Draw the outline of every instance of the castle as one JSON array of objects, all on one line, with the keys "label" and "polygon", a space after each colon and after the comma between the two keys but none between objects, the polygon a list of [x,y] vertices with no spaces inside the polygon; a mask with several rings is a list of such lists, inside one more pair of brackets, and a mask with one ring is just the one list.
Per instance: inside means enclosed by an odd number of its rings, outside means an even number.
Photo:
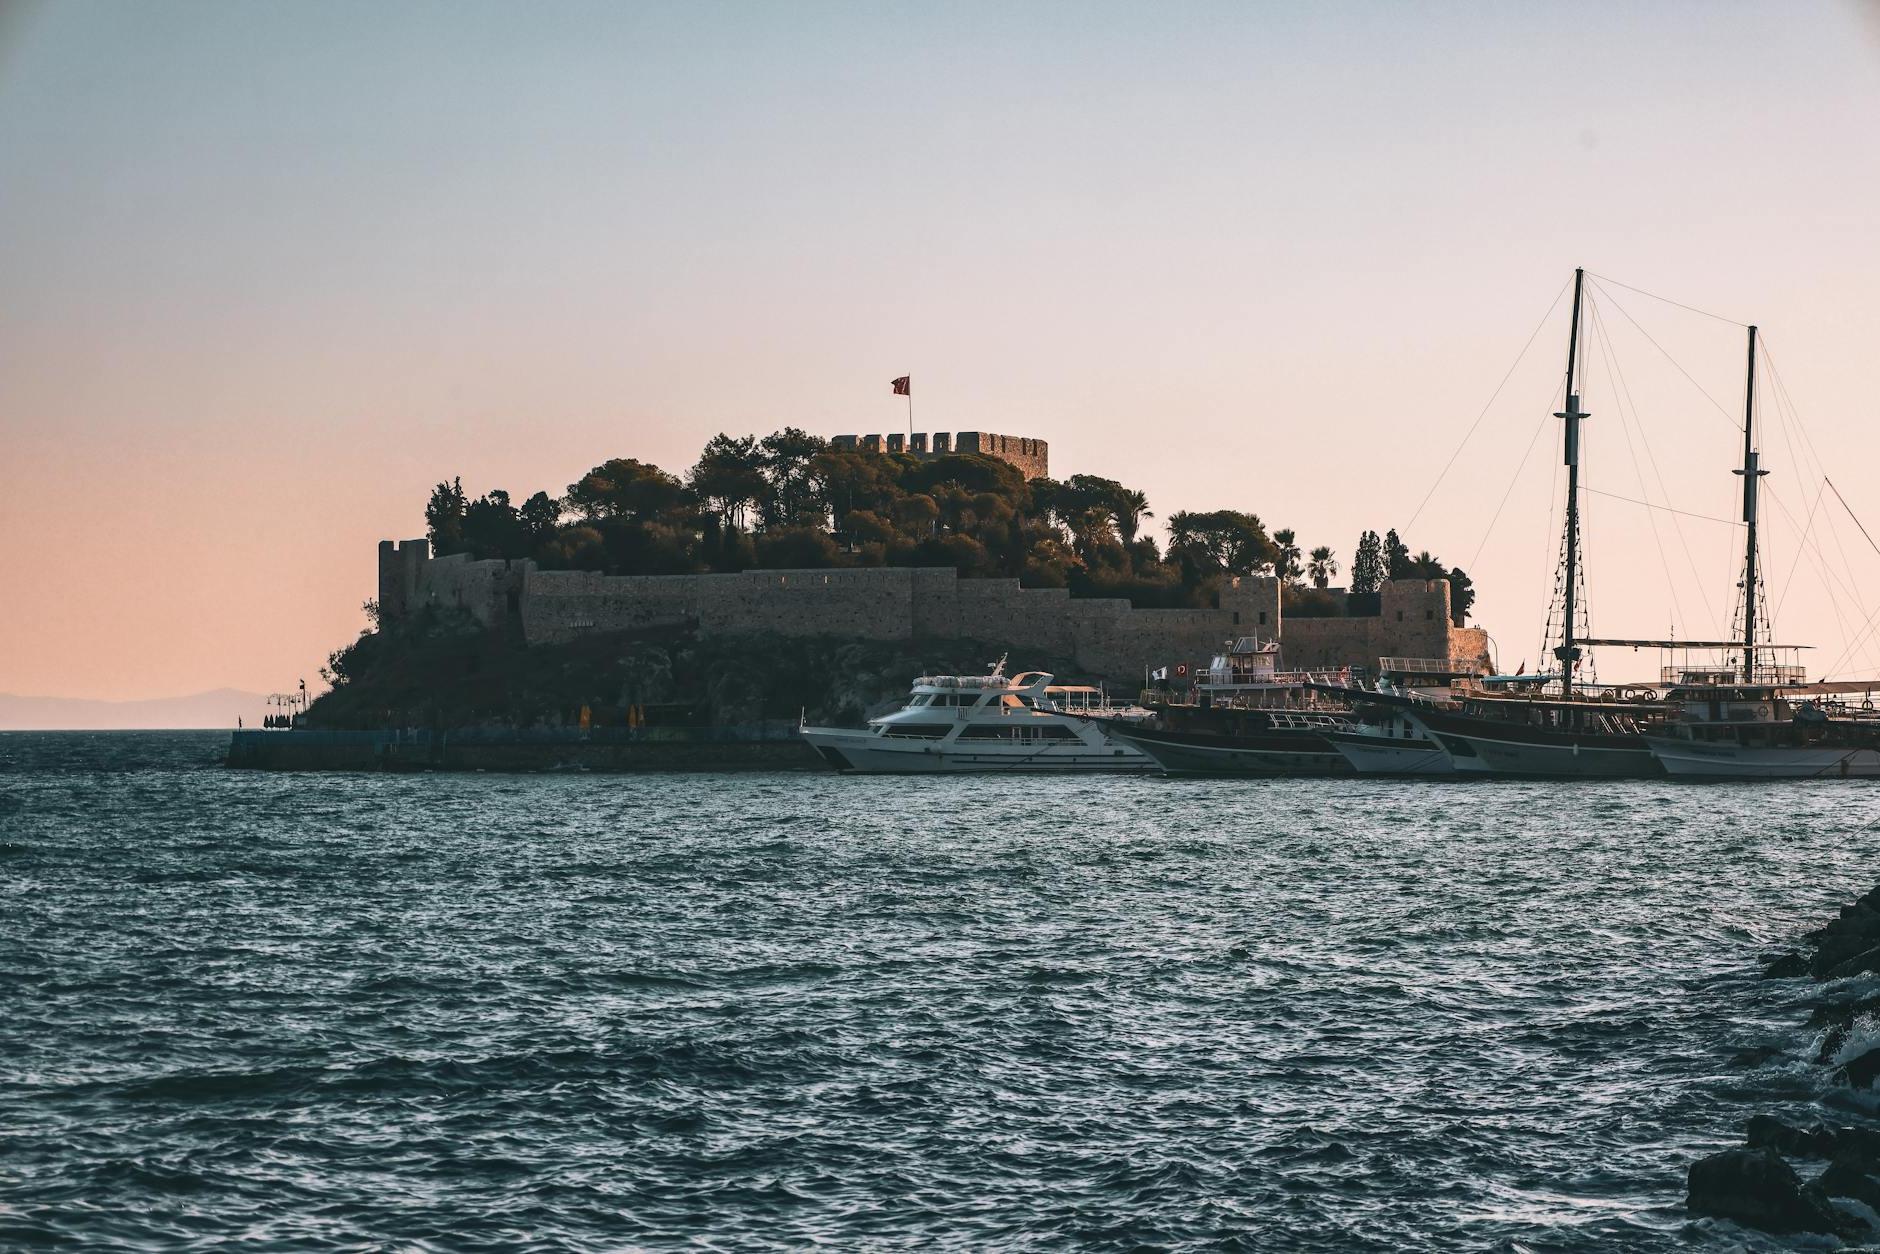
[{"label": "castle", "polygon": [[[1281,640],[1287,667],[1319,669],[1350,665],[1428,676],[1484,673],[1489,667],[1488,639],[1482,629],[1451,626],[1451,588],[1447,580],[1392,580],[1380,588],[1376,613],[1343,617],[1297,617],[1283,624],[1283,590],[1277,577],[1235,577],[1225,582],[1215,609],[1140,609],[1121,598],[1072,598],[1064,588],[1024,588],[1012,578],[960,578],[952,567],[804,569],[653,576],[614,576],[586,571],[542,570],[533,560],[474,560],[462,553],[433,558],[426,539],[379,543],[378,602],[382,617],[391,621],[429,605],[465,610],[486,628],[529,644],[564,643],[589,633],[681,626],[707,635],[769,632],[789,636],[842,636],[884,640],[959,638],[1013,644],[1067,657],[1093,673],[1117,680],[1138,678],[1145,668],[1206,659],[1236,636]],[[992,457],[1016,467],[1027,480],[1049,477],[1046,441],[989,432],[833,436],[835,448],[930,459],[961,453]]]},{"label": "castle", "polygon": [[1049,477],[1048,446],[1045,440],[999,434],[965,431],[954,435],[944,432],[878,435],[837,435],[830,440],[831,445],[838,449],[909,455],[924,459],[956,454],[977,454],[1003,461],[1017,468],[1027,480]]},{"label": "castle", "polygon": [[474,560],[462,553],[432,558],[427,540],[381,541],[378,553],[379,607],[388,621],[430,605],[465,610],[484,626],[530,644],[566,642],[592,632],[683,626],[707,635],[768,632],[791,636],[842,636],[886,640],[969,638],[1025,646],[1074,659],[1092,673],[1120,681],[1140,678],[1145,667],[1204,660],[1232,637],[1280,638],[1288,667],[1380,666],[1380,659],[1394,659],[1398,669],[1426,675],[1482,673],[1488,669],[1488,641],[1482,629],[1451,626],[1450,585],[1444,580],[1393,580],[1382,586],[1377,615],[1282,620],[1282,586],[1273,576],[1230,578],[1212,609],[1141,609],[1120,598],[1072,598],[1065,589],[1023,588],[1015,578],[961,579],[952,567],[753,570],[738,573],[632,576],[540,569],[533,560]]}]

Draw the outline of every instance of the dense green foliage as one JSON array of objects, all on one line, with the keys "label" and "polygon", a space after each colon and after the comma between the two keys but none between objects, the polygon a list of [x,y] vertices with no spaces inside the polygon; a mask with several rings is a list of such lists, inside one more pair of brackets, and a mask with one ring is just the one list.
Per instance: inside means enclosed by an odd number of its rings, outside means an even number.
[{"label": "dense green foliage", "polygon": [[[456,479],[436,485],[426,509],[430,540],[437,555],[465,552],[479,558],[532,558],[545,568],[643,574],[855,566],[952,566],[966,576],[1014,576],[1030,587],[1067,587],[1078,595],[1124,596],[1140,607],[1212,605],[1220,579],[1237,575],[1278,574],[1297,595],[1302,612],[1343,612],[1326,590],[1338,567],[1330,547],[1314,547],[1307,563],[1291,529],[1269,532],[1259,516],[1236,510],[1170,514],[1166,550],[1142,530],[1151,515],[1147,496],[1116,481],[1087,475],[1029,481],[1004,461],[971,453],[929,457],[839,448],[793,427],[766,437],[716,435],[684,477],[630,457],[604,461],[555,498],[539,490],[519,505],[500,488],[471,499]],[[1457,622],[1463,619],[1467,578],[1425,553],[1413,560],[1403,551],[1404,571],[1458,582]],[[1367,568],[1363,546],[1352,567],[1353,591],[1373,593],[1384,574],[1381,555]]]}]

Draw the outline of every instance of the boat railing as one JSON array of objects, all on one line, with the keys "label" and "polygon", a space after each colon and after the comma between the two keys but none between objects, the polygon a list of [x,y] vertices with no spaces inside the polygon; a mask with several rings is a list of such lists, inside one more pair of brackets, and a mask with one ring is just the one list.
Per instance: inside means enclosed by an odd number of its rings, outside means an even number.
[{"label": "boat railing", "polygon": [[[1692,687],[1710,686],[1715,687],[1742,686],[1741,669],[1725,667],[1706,667],[1662,666],[1660,670],[1660,683],[1667,686]],[[1805,667],[1799,665],[1757,664],[1753,685],[1803,684],[1807,682]]]},{"label": "boat railing", "polygon": [[1379,673],[1395,675],[1404,674],[1455,676],[1467,672],[1471,669],[1466,663],[1460,663],[1453,659],[1442,658],[1394,657],[1379,657]]},{"label": "boat railing", "polygon": [[1349,667],[1336,668],[1271,671],[1255,669],[1211,668],[1200,670],[1196,676],[1196,686],[1205,688],[1243,686],[1299,687],[1312,684],[1348,686],[1353,678]]}]

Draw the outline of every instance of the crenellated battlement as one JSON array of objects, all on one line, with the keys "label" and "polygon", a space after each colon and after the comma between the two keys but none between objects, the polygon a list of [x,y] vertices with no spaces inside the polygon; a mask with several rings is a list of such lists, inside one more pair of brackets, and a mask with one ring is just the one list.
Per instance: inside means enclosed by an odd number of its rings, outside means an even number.
[{"label": "crenellated battlement", "polygon": [[963,431],[956,434],[943,432],[902,434],[837,435],[830,440],[832,447],[853,451],[900,454],[929,458],[958,453],[983,455],[1007,462],[1020,470],[1027,480],[1049,476],[1048,443],[1042,439],[976,431]]}]

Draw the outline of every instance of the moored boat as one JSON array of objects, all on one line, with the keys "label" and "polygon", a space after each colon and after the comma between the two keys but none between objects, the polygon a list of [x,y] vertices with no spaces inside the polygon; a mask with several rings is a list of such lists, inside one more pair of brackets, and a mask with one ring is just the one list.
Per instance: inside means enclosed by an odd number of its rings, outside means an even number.
[{"label": "moored boat", "polygon": [[906,704],[899,710],[871,720],[865,728],[801,727],[800,734],[835,769],[856,773],[1105,772],[1152,771],[1156,765],[1137,748],[1110,735],[1112,728],[1149,716],[1148,709],[1113,701],[1096,687],[1054,684],[1052,674],[1032,671],[1005,677],[1003,659],[985,676],[921,676],[913,684]]},{"label": "moored boat", "polygon": [[[1670,695],[1677,712],[1662,733],[1648,738],[1648,746],[1669,776],[1682,779],[1798,779],[1880,778],[1880,715],[1871,698],[1880,683],[1860,681],[1810,684],[1742,684],[1674,689]],[[1859,704],[1847,699],[1861,693]]]},{"label": "moored boat", "polygon": [[1195,675],[1192,691],[1179,701],[1171,694],[1147,701],[1152,720],[1114,725],[1112,736],[1136,747],[1170,775],[1345,775],[1353,768],[1325,734],[1351,725],[1352,716],[1342,700],[1325,695],[1333,685],[1349,684],[1349,671],[1281,671],[1279,643],[1245,636],[1233,641]]},{"label": "moored boat", "polygon": [[1355,690],[1350,690],[1353,708],[1352,721],[1345,727],[1320,732],[1359,774],[1434,776],[1452,776],[1457,773],[1451,757],[1409,711],[1367,700]]},{"label": "moored boat", "polygon": [[1662,774],[1643,733],[1661,727],[1669,711],[1663,702],[1612,689],[1586,691],[1577,699],[1498,692],[1464,687],[1445,702],[1425,702],[1389,697],[1408,721],[1422,728],[1445,752],[1456,774],[1572,778],[1650,778]]}]

